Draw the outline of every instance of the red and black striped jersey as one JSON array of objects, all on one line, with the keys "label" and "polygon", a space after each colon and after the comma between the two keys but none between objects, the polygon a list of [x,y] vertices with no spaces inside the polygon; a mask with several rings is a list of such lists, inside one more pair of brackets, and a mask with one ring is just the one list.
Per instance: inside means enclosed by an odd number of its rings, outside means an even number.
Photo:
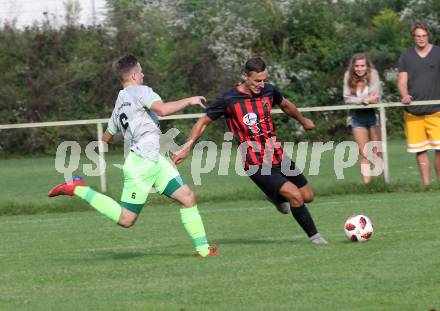
[{"label": "red and black striped jersey", "polygon": [[223,115],[230,130],[241,145],[243,153],[246,154],[245,159],[245,167],[247,168],[251,165],[274,164],[276,165],[281,163],[283,155],[283,151],[280,144],[277,141],[275,131],[270,112],[273,106],[281,104],[283,97],[279,90],[273,85],[266,83],[264,87],[259,94],[247,94],[239,91],[237,87],[226,92],[217,98],[215,103],[207,109],[207,116],[214,121]]}]

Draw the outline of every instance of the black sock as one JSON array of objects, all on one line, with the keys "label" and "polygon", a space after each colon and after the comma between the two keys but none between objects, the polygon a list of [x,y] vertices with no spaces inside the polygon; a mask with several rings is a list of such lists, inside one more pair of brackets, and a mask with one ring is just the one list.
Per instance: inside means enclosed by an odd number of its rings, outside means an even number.
[{"label": "black sock", "polygon": [[306,206],[303,204],[302,206],[298,207],[290,207],[293,216],[298,223],[306,233],[309,238],[318,232],[315,225],[313,220]]}]

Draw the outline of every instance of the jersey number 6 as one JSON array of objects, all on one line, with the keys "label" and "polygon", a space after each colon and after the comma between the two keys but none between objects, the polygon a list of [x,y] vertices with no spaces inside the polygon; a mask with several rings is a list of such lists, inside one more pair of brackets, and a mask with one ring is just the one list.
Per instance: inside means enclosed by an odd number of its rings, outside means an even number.
[{"label": "jersey number 6", "polygon": [[128,128],[129,124],[127,120],[128,120],[128,118],[126,114],[125,113],[121,113],[123,114],[120,114],[119,119],[122,127],[126,130]]}]

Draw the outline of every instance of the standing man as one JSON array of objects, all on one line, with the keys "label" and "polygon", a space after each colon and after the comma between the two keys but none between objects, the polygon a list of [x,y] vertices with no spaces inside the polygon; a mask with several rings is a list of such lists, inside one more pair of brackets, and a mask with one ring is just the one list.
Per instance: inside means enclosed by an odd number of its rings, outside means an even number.
[{"label": "standing man", "polygon": [[421,177],[424,185],[430,185],[430,165],[427,150],[431,149],[435,149],[435,157],[434,164],[437,178],[440,182],[440,105],[420,106],[410,106],[412,101],[435,100],[440,100],[440,48],[429,43],[430,30],[425,23],[417,22],[411,27],[411,34],[415,44],[415,48],[410,48],[401,55],[398,64],[399,74],[398,87],[402,103],[408,105],[405,109],[404,117],[405,121],[405,128],[407,139],[407,148],[408,152],[415,153]]},{"label": "standing man", "polygon": [[202,220],[198,211],[194,194],[188,186],[184,184],[177,170],[163,157],[159,153],[160,146],[159,141],[161,133],[157,123],[156,113],[161,116],[169,115],[181,110],[190,105],[203,105],[204,97],[197,96],[176,101],[164,103],[159,96],[150,87],[143,85],[143,73],[142,68],[137,59],[131,55],[126,55],[118,60],[114,66],[124,88],[119,93],[108,127],[102,138],[103,142],[108,143],[116,133],[122,132],[125,139],[130,142],[130,151],[123,166],[124,184],[120,204],[110,198],[87,187],[81,177],[77,176],[71,181],[58,185],[49,192],[49,197],[61,195],[77,196],[85,200],[95,209],[122,227],[129,228],[134,224],[146,201],[149,191],[153,186],[160,193],[172,198],[181,204],[181,220],[195,247],[197,257],[216,256],[217,247],[210,248],[206,236]]},{"label": "standing man", "polygon": [[[295,169],[295,163],[285,156],[275,134],[270,112],[273,106],[278,105],[288,115],[294,118],[302,124],[305,129],[311,129],[315,126],[312,120],[303,117],[294,104],[285,98],[276,87],[265,82],[268,77],[268,73],[264,60],[258,56],[246,62],[241,82],[232,89],[218,97],[214,105],[208,108],[205,116],[201,117],[192,128],[189,138],[183,149],[174,156],[174,162],[178,164],[188,157],[192,147],[212,121],[224,116],[231,131],[242,147],[244,166],[248,175],[275,205],[281,213],[286,214],[291,210],[293,216],[307,234],[313,244],[327,244],[326,240],[318,233],[312,218],[305,204],[313,200],[313,193],[303,174]],[[290,174],[293,170],[294,174]]]}]

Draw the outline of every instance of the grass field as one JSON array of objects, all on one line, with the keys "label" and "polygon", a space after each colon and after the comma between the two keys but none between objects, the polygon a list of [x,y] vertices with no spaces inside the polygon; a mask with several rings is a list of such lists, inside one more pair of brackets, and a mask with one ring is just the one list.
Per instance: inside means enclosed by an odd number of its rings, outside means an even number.
[{"label": "grass field", "polygon": [[[55,171],[55,156],[50,157],[42,157],[0,160],[0,215],[9,215],[80,211],[88,210],[87,205],[67,198],[48,199],[47,193],[51,187],[63,181],[63,175]],[[437,192],[440,188],[436,184],[430,189],[423,189],[413,155],[406,153],[404,141],[392,141],[389,145],[391,184],[386,187],[381,181],[380,177],[372,184],[365,186],[360,181],[358,164],[344,170],[344,179],[336,179],[333,152],[325,152],[320,163],[319,175],[309,175],[310,160],[306,160],[305,174],[311,183],[315,192],[318,196],[327,195],[360,193],[395,192],[422,191]],[[235,155],[229,166],[229,176],[221,176],[217,175],[218,165],[210,174],[201,174],[201,186],[191,186],[195,191],[200,202],[216,202],[226,200],[244,200],[264,197],[248,177],[238,176],[235,172]],[[123,163],[123,155],[110,153],[106,156],[107,166],[108,194],[118,200],[122,187],[122,171],[113,165]],[[179,166],[179,170],[187,182],[192,185],[193,178],[190,172],[191,161],[187,161]],[[152,206],[165,204],[163,198],[154,194],[149,197],[148,205]],[[99,190],[99,177],[85,177],[88,184]],[[82,165],[92,163],[82,155],[80,166],[75,174],[84,175]],[[165,201],[167,205],[170,201]]]},{"label": "grass field", "polygon": [[[290,215],[281,215],[266,201],[248,178],[235,175],[219,176],[214,173],[202,175],[202,186],[194,186],[209,239],[221,245],[219,257],[203,259],[195,258],[193,248],[181,224],[176,204],[152,194],[137,224],[128,230],[117,227],[76,198],[57,198],[49,200],[46,196],[51,186],[62,181],[62,176],[54,170],[54,158],[44,157],[0,160],[0,234],[1,238],[0,261],[0,310],[321,310],[440,310],[440,251],[438,235],[440,220],[440,193],[438,185],[425,189],[421,188],[414,157],[405,153],[403,141],[390,143],[392,185],[385,186],[379,180],[367,186],[361,184],[357,166],[346,170],[345,180],[335,180],[332,153],[324,154],[319,175],[309,177],[318,198],[309,206],[319,228],[330,243],[327,247],[312,245]],[[350,243],[343,234],[344,220],[353,213],[368,215],[374,222],[375,234],[370,242]],[[119,197],[122,179],[120,170],[110,164],[122,162],[121,155],[108,156],[109,193],[115,198]],[[179,168],[186,179],[191,183],[190,162]],[[87,182],[97,188],[99,179],[87,177]]]},{"label": "grass field", "polygon": [[[440,243],[436,233],[440,224],[439,193],[428,197],[423,194],[380,194],[376,195],[336,196],[318,200],[313,204],[312,211],[322,232],[331,242],[328,246],[311,245],[289,215],[281,215],[263,200],[212,203],[200,206],[209,237],[214,242],[221,243],[220,257],[203,259],[194,258],[192,246],[180,223],[177,206],[146,208],[137,224],[132,230],[120,229],[95,212],[21,216],[4,216],[0,218],[0,231],[2,236],[0,287],[0,310],[348,310],[428,310],[440,307],[440,276],[439,271]],[[364,213],[371,217],[375,225],[375,234],[369,242],[358,244],[349,242],[342,233],[343,222],[351,213]]]}]

